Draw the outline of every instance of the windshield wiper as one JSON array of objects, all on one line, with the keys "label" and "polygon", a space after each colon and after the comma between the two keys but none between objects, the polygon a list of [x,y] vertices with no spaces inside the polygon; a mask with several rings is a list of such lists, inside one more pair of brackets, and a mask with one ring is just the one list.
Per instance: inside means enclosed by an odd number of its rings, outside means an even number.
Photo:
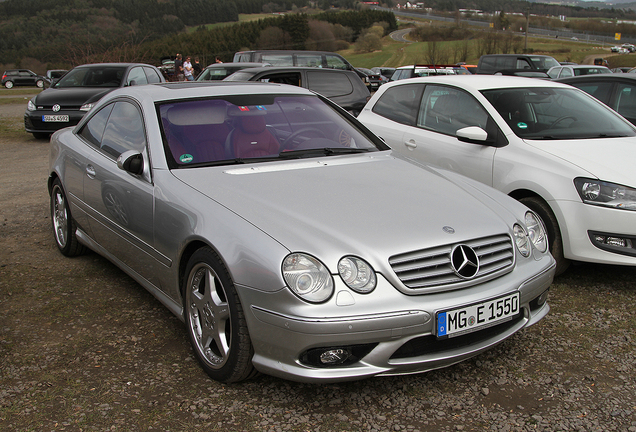
[{"label": "windshield wiper", "polygon": [[334,155],[349,154],[364,153],[376,150],[373,148],[362,148],[340,147],[332,148],[326,147],[328,148],[314,148],[298,150],[289,150],[280,152],[279,156],[281,159],[294,158],[300,158],[321,155],[331,156]]}]

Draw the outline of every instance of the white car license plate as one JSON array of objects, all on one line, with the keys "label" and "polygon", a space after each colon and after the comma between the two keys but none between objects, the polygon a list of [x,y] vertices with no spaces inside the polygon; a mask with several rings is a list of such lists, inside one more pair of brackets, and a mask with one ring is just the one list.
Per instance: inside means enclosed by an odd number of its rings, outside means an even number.
[{"label": "white car license plate", "polygon": [[447,311],[437,313],[437,337],[440,338],[452,337],[486,328],[499,323],[510,320],[514,316],[519,313],[519,293],[515,292],[506,296],[476,304]]},{"label": "white car license plate", "polygon": [[42,121],[45,122],[69,122],[69,116],[67,115],[42,115]]}]

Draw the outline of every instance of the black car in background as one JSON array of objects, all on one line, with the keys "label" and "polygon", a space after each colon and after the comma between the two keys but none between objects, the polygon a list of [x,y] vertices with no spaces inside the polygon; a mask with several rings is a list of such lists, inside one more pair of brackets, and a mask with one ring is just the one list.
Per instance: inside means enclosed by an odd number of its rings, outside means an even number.
[{"label": "black car in background", "polygon": [[15,86],[35,86],[42,89],[47,82],[48,82],[46,78],[31,71],[26,69],[14,69],[5,71],[2,76],[2,85],[9,90]]},{"label": "black car in background", "polygon": [[355,72],[345,70],[316,68],[312,67],[283,67],[269,66],[267,67],[243,69],[228,77],[223,81],[255,81],[288,84],[307,88],[328,98],[355,116],[359,114],[370,97],[370,92]]},{"label": "black car in background", "polygon": [[578,88],[593,96],[616,111],[632,123],[636,125],[636,74],[630,73],[608,73],[604,74],[587,75],[557,79],[553,81],[565,83]]},{"label": "black car in background", "polygon": [[[376,91],[383,82],[380,74],[375,72],[370,69],[364,68],[356,68],[356,69],[368,88],[371,92]],[[361,71],[365,76],[363,78],[360,74]]]},{"label": "black car in background", "polygon": [[99,63],[79,66],[66,73],[62,78],[30,100],[27,105],[27,109],[24,116],[25,130],[39,139],[47,139],[51,133],[63,128],[76,125],[84,115],[98,101],[106,94],[117,88],[142,84],[166,82],[161,73],[156,67],[145,64],[131,63]]}]

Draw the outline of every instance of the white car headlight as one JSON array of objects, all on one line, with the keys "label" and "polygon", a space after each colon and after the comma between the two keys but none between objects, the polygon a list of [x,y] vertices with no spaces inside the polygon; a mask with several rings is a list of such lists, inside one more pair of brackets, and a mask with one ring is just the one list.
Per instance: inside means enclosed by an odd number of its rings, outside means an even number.
[{"label": "white car headlight", "polygon": [[80,108],[80,111],[88,111],[96,104],[92,103],[85,103],[87,104],[83,104]]},{"label": "white car headlight", "polygon": [[27,110],[30,111],[35,111],[37,109],[35,103],[34,104],[34,99],[32,99],[28,101],[27,106]]},{"label": "white car headlight", "polygon": [[302,299],[314,303],[320,303],[329,299],[334,291],[334,283],[331,275],[326,267],[317,259],[309,255],[301,253],[292,253],[283,260],[282,271],[284,279],[290,289],[298,296]]},{"label": "white car headlight", "polygon": [[514,224],[513,229],[513,234],[516,246],[519,251],[524,257],[529,257],[531,250],[531,243],[525,230],[522,226],[518,224]]},{"label": "white car headlight", "polygon": [[541,220],[535,213],[531,212],[527,212],[525,216],[525,222],[529,238],[532,243],[536,249],[543,253],[547,251],[548,246],[548,242],[546,230]]},{"label": "white car headlight", "polygon": [[602,206],[612,208],[636,211],[636,189],[618,184],[587,178],[576,178],[574,181],[576,189],[583,202],[587,204]]},{"label": "white car headlight", "polygon": [[372,292],[375,288],[377,280],[373,268],[363,260],[352,256],[348,256],[341,259],[338,264],[338,270],[342,279],[348,287],[357,292],[364,294]]}]

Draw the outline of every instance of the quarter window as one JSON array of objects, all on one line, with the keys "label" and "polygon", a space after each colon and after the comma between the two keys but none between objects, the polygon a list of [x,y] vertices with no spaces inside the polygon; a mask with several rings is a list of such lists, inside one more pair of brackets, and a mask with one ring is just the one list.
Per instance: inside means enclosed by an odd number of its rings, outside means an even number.
[{"label": "quarter window", "polygon": [[130,72],[128,76],[126,84],[127,86],[134,85],[140,85],[147,84],[148,81],[142,67],[134,67]]}]

